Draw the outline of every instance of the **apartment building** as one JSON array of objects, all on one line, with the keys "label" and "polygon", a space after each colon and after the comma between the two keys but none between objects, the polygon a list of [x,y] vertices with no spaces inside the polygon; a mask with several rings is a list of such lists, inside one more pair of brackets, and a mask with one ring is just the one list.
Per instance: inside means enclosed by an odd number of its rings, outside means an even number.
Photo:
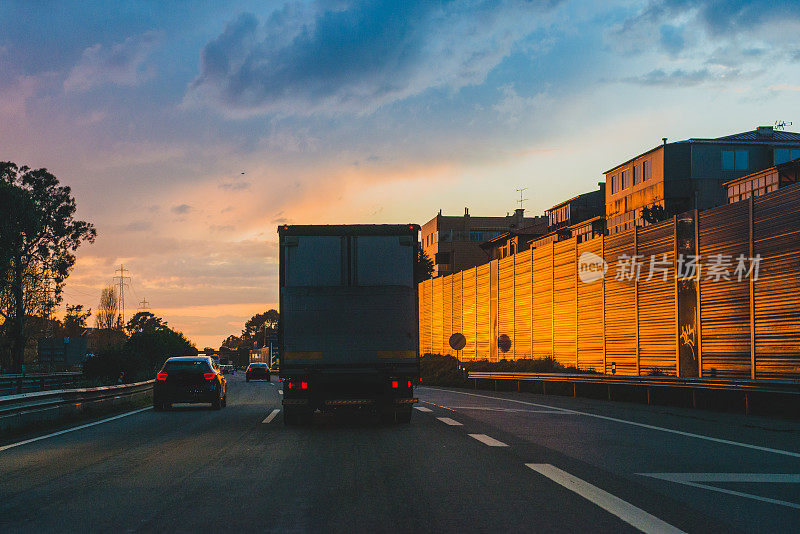
[{"label": "apartment building", "polygon": [[717,138],[695,138],[669,143],[665,137],[662,144],[617,165],[606,171],[605,212],[607,231],[611,234],[660,220],[690,209],[705,209],[725,204],[727,200],[725,184],[764,169],[792,160],[800,149],[800,133],[781,131],[768,126],[761,126],[754,130]]},{"label": "apartment building", "polygon": [[511,230],[544,224],[544,217],[524,217],[524,209],[517,209],[514,213],[499,217],[471,216],[467,207],[463,216],[447,216],[440,213],[421,227],[422,248],[434,262],[434,276],[450,274],[486,263],[489,259],[487,252],[479,245]]}]

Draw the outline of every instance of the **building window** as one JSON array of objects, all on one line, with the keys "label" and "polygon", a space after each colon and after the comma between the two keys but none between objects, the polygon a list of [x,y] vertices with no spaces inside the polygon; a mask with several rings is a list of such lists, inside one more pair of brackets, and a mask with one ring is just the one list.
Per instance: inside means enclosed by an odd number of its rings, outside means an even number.
[{"label": "building window", "polygon": [[633,165],[632,169],[633,177],[633,185],[635,185],[642,182],[642,175],[640,167],[636,165]]},{"label": "building window", "polygon": [[611,193],[613,194],[618,192],[619,190],[619,175],[615,175],[611,177]]},{"label": "building window", "polygon": [[722,170],[747,170],[749,167],[749,152],[746,150],[738,150],[734,151],[726,150],[722,150]]},{"label": "building window", "polygon": [[621,187],[623,190],[626,189],[631,186],[630,175],[630,170],[626,170],[621,172]]},{"label": "building window", "polygon": [[790,161],[795,159],[800,158],[800,149],[775,149],[774,154],[774,164],[776,165]]},{"label": "building window", "polygon": [[482,241],[483,239],[483,233],[479,231],[470,231],[470,241]]},{"label": "building window", "polygon": [[651,177],[651,162],[648,160],[642,162],[642,175],[643,181],[649,180]]}]

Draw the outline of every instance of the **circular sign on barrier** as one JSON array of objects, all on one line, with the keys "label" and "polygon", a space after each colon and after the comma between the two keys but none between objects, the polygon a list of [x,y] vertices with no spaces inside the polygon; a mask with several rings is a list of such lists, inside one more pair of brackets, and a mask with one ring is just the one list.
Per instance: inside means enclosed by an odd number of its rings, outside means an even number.
[{"label": "circular sign on barrier", "polygon": [[498,337],[498,348],[504,353],[508,352],[512,346],[512,342],[509,336],[505,334],[503,334]]},{"label": "circular sign on barrier", "polygon": [[466,339],[464,335],[458,332],[452,334],[449,339],[449,344],[452,349],[458,351],[463,350],[466,345]]}]

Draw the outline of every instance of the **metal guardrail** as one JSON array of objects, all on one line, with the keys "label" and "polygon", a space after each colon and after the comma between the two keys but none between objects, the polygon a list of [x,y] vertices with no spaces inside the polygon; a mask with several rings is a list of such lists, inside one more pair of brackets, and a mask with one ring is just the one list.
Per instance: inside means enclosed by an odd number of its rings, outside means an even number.
[{"label": "metal guardrail", "polygon": [[0,395],[7,395],[39,391],[58,389],[62,389],[80,386],[84,379],[82,373],[53,373],[51,374],[4,375],[0,375]]},{"label": "metal guardrail", "polygon": [[615,385],[658,387],[744,391],[766,393],[779,393],[800,395],[800,381],[780,380],[746,380],[710,378],[689,378],[642,376],[625,376],[584,374],[537,373],[513,372],[468,372],[468,379],[518,380],[550,382],[606,384]]},{"label": "metal guardrail", "polygon": [[153,388],[154,380],[135,383],[91,388],[65,389],[0,396],[0,430],[24,425],[33,422],[55,419],[67,414],[83,411],[106,404],[112,404],[119,401],[124,401],[133,396],[146,393]]},{"label": "metal guardrail", "polygon": [[558,383],[573,384],[573,396],[577,396],[577,384],[594,384],[607,386],[609,400],[611,400],[612,386],[638,387],[646,390],[648,404],[651,404],[651,389],[684,389],[692,392],[692,406],[696,408],[695,392],[699,390],[737,392],[744,394],[745,412],[750,414],[750,393],[800,396],[800,380],[764,380],[713,378],[684,378],[664,376],[622,376],[595,374],[528,373],[524,372],[468,372],[468,379],[474,380],[477,388],[478,380],[494,380],[496,390],[497,380],[516,380],[518,388],[521,381],[541,382],[546,395],[546,383]]}]

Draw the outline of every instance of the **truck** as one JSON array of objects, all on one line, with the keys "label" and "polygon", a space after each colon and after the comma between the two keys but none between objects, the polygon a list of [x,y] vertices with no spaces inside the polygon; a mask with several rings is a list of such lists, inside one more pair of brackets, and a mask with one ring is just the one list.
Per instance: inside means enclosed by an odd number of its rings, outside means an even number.
[{"label": "truck", "polygon": [[418,311],[416,284],[414,274],[418,251],[419,226],[414,224],[397,225],[279,225],[279,299],[280,317],[278,340],[282,356],[279,376],[283,383],[283,418],[286,425],[309,423],[316,411],[356,410],[374,412],[386,423],[410,423],[415,402],[414,389],[419,379]]}]

